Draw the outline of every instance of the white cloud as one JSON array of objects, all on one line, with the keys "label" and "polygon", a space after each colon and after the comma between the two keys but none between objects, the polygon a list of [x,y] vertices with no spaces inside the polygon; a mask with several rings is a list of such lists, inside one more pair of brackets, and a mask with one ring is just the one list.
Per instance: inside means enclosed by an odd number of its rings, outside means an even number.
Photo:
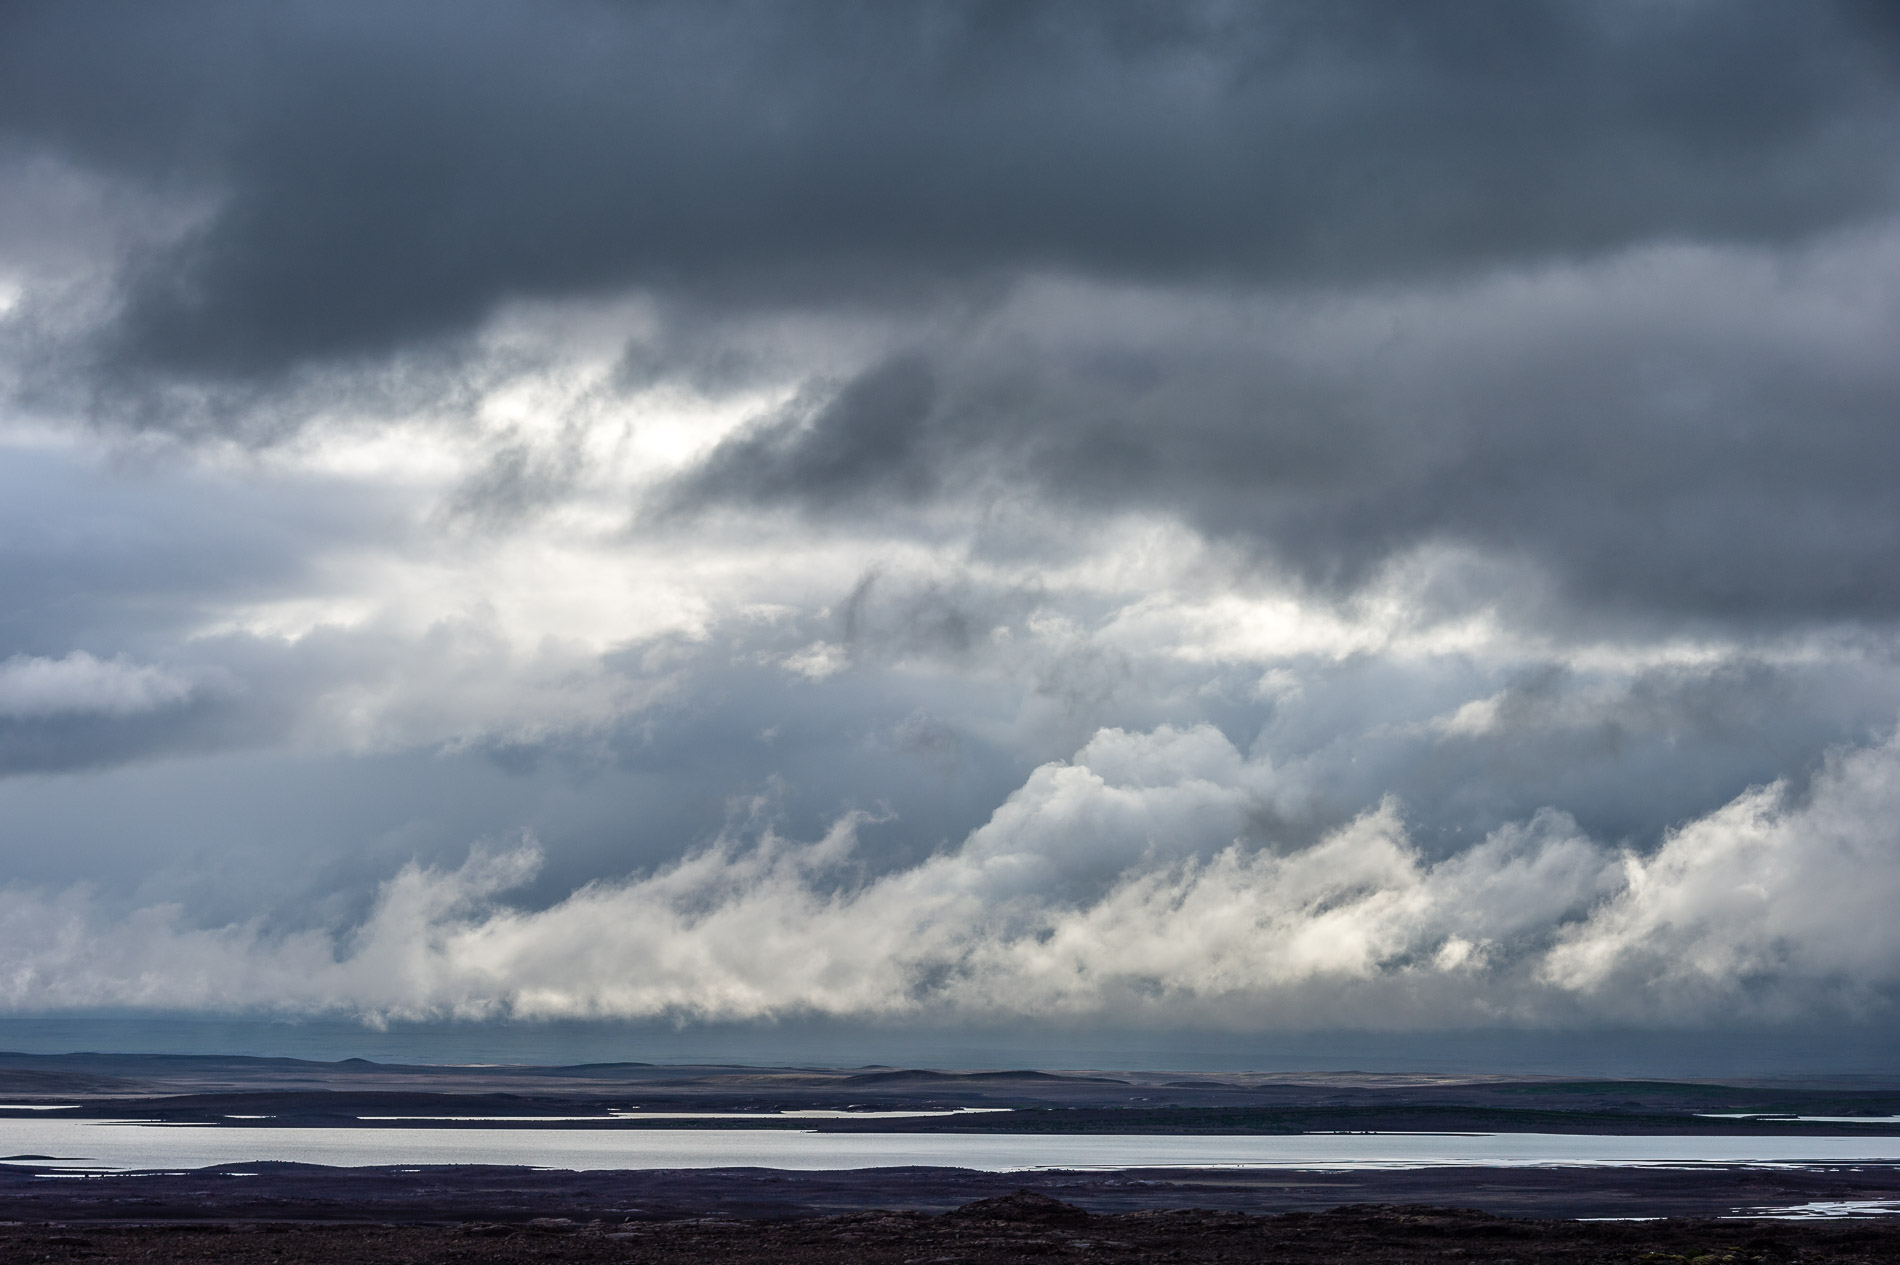
[{"label": "white cloud", "polygon": [[1432,719],[1428,726],[1447,736],[1456,737],[1479,736],[1493,731],[1498,725],[1501,695],[1493,695],[1485,698],[1472,700],[1463,704],[1455,711],[1446,716]]},{"label": "white cloud", "polygon": [[851,864],[861,816],[847,815],[818,843],[730,838],[643,877],[588,884],[546,910],[509,909],[499,898],[534,874],[540,855],[531,841],[447,871],[412,864],[385,883],[371,916],[347,932],[268,938],[254,923],[196,931],[165,907],[109,922],[77,890],[53,899],[15,888],[0,895],[0,1000],[15,1009],[101,1005],[348,1010],[370,1016],[622,1016],[739,1019],[816,1013],[859,1017],[984,1015],[1166,1020],[1223,1027],[1424,1026],[1594,1013],[1688,1022],[1742,1012],[1786,1015],[1803,1007],[1874,1003],[1900,983],[1900,930],[1887,915],[1900,895],[1900,741],[1837,755],[1802,798],[1779,786],[1757,789],[1673,833],[1653,857],[1621,853],[1586,839],[1562,813],[1546,812],[1436,861],[1410,840],[1397,804],[1384,801],[1309,846],[1283,849],[1249,829],[1249,818],[1286,791],[1280,774],[1204,728],[1101,733],[1072,760],[1043,766],[964,844],[907,869],[859,881]]},{"label": "white cloud", "polygon": [[70,715],[127,716],[157,710],[184,702],[193,693],[190,683],[158,667],[134,664],[121,657],[102,661],[80,650],[59,659],[16,655],[0,663],[0,718],[33,719]]},{"label": "white cloud", "polygon": [[1625,856],[1625,881],[1617,898],[1567,935],[1549,957],[1544,974],[1558,986],[1612,999],[1633,987],[1644,997],[1677,997],[1691,1005],[1721,1005],[1764,993],[1771,1007],[1798,1011],[1824,994],[1848,1004],[1880,1005],[1900,981],[1900,931],[1891,915],[1900,904],[1900,737],[1879,746],[1833,753],[1804,797],[1782,782],[1751,790],[1719,810],[1674,830],[1654,856]]},{"label": "white cloud", "polygon": [[822,680],[849,667],[849,653],[846,647],[831,642],[817,641],[781,659],[780,663],[786,670],[813,680]]}]

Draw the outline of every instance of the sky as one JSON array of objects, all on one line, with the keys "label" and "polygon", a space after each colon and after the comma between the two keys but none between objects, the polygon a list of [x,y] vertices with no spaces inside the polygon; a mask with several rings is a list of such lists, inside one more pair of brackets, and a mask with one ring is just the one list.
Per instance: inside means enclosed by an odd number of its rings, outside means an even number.
[{"label": "sky", "polygon": [[1564,1033],[1580,1049],[1671,1031],[1867,1032],[1900,1013],[1900,19],[1878,0],[1543,0],[817,4],[581,0],[119,4],[81,0],[0,8],[0,1014],[293,1017],[352,1024],[640,1023],[676,1032],[954,1033],[1133,1048],[1343,1034]]}]

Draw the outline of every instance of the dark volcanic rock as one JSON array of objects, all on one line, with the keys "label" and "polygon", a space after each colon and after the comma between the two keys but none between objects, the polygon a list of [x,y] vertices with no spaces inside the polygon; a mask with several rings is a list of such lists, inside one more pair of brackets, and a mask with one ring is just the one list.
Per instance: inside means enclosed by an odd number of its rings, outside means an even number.
[{"label": "dark volcanic rock", "polygon": [[1900,1224],[1769,1224],[1741,1221],[1677,1220],[1643,1223],[1587,1223],[1499,1218],[1476,1212],[1416,1206],[1365,1206],[1267,1217],[1189,1210],[1089,1216],[1069,1207],[1063,1223],[998,1217],[997,1212],[1045,1214],[1056,1201],[1011,1195],[936,1217],[913,1213],[865,1212],[830,1218],[751,1222],[700,1218],[651,1223],[539,1219],[512,1226],[484,1223],[450,1226],[333,1225],[141,1226],[88,1227],[83,1235],[66,1226],[0,1225],[0,1260],[60,1263],[116,1261],[218,1265],[451,1265],[526,1262],[650,1262],[668,1265],[920,1265],[1002,1265],[1030,1260],[1185,1265],[1317,1265],[1341,1262],[1388,1265],[1436,1260],[1459,1265],[1575,1265],[1610,1261],[1621,1265],[1856,1265],[1900,1259]]},{"label": "dark volcanic rock", "polygon": [[1032,1190],[1022,1189],[1010,1194],[976,1201],[944,1214],[949,1218],[1049,1225],[1072,1225],[1086,1223],[1091,1215],[1083,1209]]},{"label": "dark volcanic rock", "polygon": [[1354,1205],[1400,1207],[1457,1205],[1507,1217],[1722,1217],[1806,1204],[1875,1201],[1900,1204],[1900,1167],[1865,1162],[1783,1168],[1742,1165],[1675,1168],[1452,1168],[1337,1171],[1169,1169],[998,1173],[926,1167],[803,1172],[766,1169],[647,1170],[578,1172],[481,1165],[339,1168],[283,1163],[259,1163],[189,1171],[72,1176],[59,1162],[16,1159],[0,1168],[0,1222],[242,1222],[524,1223],[536,1218],[566,1218],[575,1223],[718,1218],[741,1220],[816,1218],[876,1209],[935,1214],[958,1209],[962,1223],[1072,1229],[1068,1217],[1202,1208],[1204,1216],[1312,1212]]}]

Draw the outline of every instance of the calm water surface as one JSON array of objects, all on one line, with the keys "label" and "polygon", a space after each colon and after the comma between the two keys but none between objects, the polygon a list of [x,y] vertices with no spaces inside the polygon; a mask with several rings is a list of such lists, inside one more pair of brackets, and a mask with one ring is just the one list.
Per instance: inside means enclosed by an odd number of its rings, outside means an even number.
[{"label": "calm water surface", "polygon": [[43,1118],[0,1120],[0,1158],[16,1163],[43,1156],[81,1171],[180,1169],[275,1160],[339,1166],[469,1164],[523,1165],[574,1170],[745,1167],[815,1170],[903,1166],[950,1166],[998,1172],[1051,1168],[1264,1167],[1347,1169],[1458,1166],[1637,1166],[1706,1163],[1801,1164],[1828,1161],[1900,1163],[1900,1137],[1614,1136],[1551,1134],[1317,1134],[1272,1136],[1040,1135],[822,1133],[772,1129],[636,1129],[632,1130],[224,1127]]}]

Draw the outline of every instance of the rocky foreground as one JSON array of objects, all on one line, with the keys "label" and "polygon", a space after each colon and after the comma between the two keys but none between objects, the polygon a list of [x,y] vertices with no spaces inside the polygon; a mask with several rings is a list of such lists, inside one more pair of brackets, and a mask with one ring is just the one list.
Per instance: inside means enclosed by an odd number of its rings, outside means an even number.
[{"label": "rocky foreground", "polygon": [[1414,1206],[1348,1206],[1325,1212],[1257,1216],[1232,1212],[1181,1210],[1094,1214],[1043,1195],[1026,1192],[979,1201],[937,1216],[921,1212],[861,1212],[832,1217],[765,1221],[707,1219],[581,1223],[552,1217],[514,1224],[481,1222],[439,1226],[338,1224],[0,1225],[0,1260],[11,1262],[120,1261],[285,1265],[355,1263],[649,1262],[682,1265],[769,1261],[777,1265],[980,1265],[1036,1259],[1193,1265],[1198,1262],[1454,1262],[1530,1265],[1535,1262],[1629,1262],[1633,1265],[1743,1265],[1747,1263],[1900,1261],[1900,1223],[1875,1221],[1808,1222],[1678,1219],[1642,1222],[1591,1222],[1505,1218],[1478,1212]]}]

